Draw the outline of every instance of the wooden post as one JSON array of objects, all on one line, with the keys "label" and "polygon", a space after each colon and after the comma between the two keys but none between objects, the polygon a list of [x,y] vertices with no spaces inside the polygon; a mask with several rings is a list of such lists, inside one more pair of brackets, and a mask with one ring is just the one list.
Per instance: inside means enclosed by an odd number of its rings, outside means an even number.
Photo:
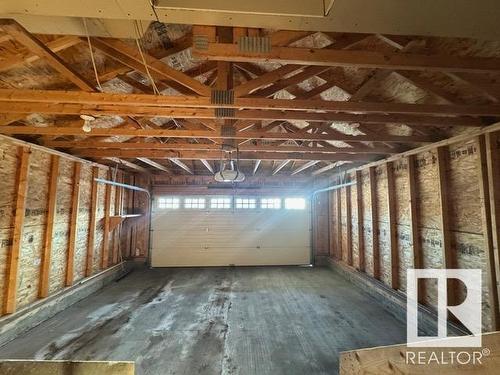
[{"label": "wooden post", "polygon": [[342,208],[341,201],[341,190],[337,188],[336,192],[337,212],[337,242],[338,260],[343,261],[342,244],[342,219],[341,206]]},{"label": "wooden post", "polygon": [[81,162],[74,162],[73,185],[71,203],[71,212],[69,233],[67,257],[65,280],[65,285],[70,287],[73,283],[74,277],[74,257],[77,238],[78,228],[79,201],[80,197]]},{"label": "wooden post", "polygon": [[16,308],[17,284],[18,269],[21,245],[23,234],[23,227],[25,214],[25,210],[28,182],[30,149],[19,145],[18,150],[18,163],[16,179],[17,192],[16,190],[14,213],[12,222],[13,230],[12,244],[7,255],[7,261],[5,269],[4,302],[3,300],[3,314],[9,314],[15,312]]},{"label": "wooden post", "polygon": [[391,261],[391,286],[394,290],[399,288],[399,262],[398,245],[397,236],[396,213],[395,181],[394,176],[394,167],[393,162],[386,162],[387,188],[387,199],[389,218],[389,229],[390,233],[389,237],[390,241]]},{"label": "wooden post", "polygon": [[334,222],[333,221],[333,205],[335,198],[332,191],[328,191],[329,199],[328,212],[329,244],[328,256],[333,259],[334,251],[333,243],[334,245],[333,226]]},{"label": "wooden post", "polygon": [[97,213],[97,195],[98,185],[94,178],[98,178],[99,172],[99,167],[93,167],[92,170],[91,193],[90,210],[89,224],[88,243],[86,259],[86,265],[85,276],[87,277],[92,275],[93,263],[93,257],[95,242],[96,219]]},{"label": "wooden post", "polygon": [[351,189],[350,185],[345,187],[346,197],[346,241],[348,261],[348,265],[353,266],[353,259],[352,236],[352,221],[351,198]]},{"label": "wooden post", "polygon": [[[103,242],[101,264],[101,268],[105,270],[108,266],[109,260],[109,242],[110,230],[109,232],[110,224],[110,220],[111,198],[111,190],[112,186],[106,183],[105,188],[104,215]],[[111,177],[111,173],[112,172],[108,171],[108,181]]]},{"label": "wooden post", "polygon": [[[484,206],[484,218],[490,222],[484,224],[489,226],[490,230],[485,226],[485,238],[488,243],[486,245],[490,275],[490,282],[495,290],[490,290],[490,294],[493,298],[490,302],[493,314],[493,330],[499,330],[499,293],[498,277],[500,277],[500,255],[499,251],[500,231],[500,167],[499,132],[485,134],[484,142],[484,156],[481,151],[481,156],[482,174],[481,178],[482,184],[482,189],[487,190],[488,195],[484,194],[484,199],[489,201]],[[487,176],[487,187],[484,183],[485,172]],[[484,164],[484,157],[486,160],[486,172]]]},{"label": "wooden post", "polygon": [[[112,248],[113,250],[112,259],[114,265],[118,262],[118,257],[120,249],[120,238],[121,228],[122,224],[120,223],[114,231],[113,236],[113,241]],[[122,205],[123,187],[115,187],[115,192],[114,213],[116,216],[120,216],[122,212]],[[116,176],[121,182],[121,178],[118,177],[119,175]]]},{"label": "wooden post", "polygon": [[[450,230],[449,209],[447,193],[447,174],[446,170],[449,160],[448,146],[437,147],[438,186],[440,209],[440,228],[442,235],[442,246],[443,268],[450,269],[456,268],[456,260],[452,251],[452,247]],[[452,280],[448,280],[448,305],[454,305],[456,298],[456,283]]]},{"label": "wooden post", "polygon": [[370,193],[371,215],[372,239],[373,262],[374,278],[380,279],[380,258],[379,243],[378,236],[379,238],[378,223],[377,198],[376,193],[376,184],[375,167],[369,167],[369,175]]},{"label": "wooden post", "polygon": [[358,239],[358,269],[363,272],[365,271],[365,250],[364,241],[363,218],[363,204],[362,181],[362,173],[359,169],[356,172],[357,202],[357,217]]},{"label": "wooden post", "polygon": [[[420,269],[423,267],[422,260],[422,255],[421,244],[419,238],[419,229],[417,197],[418,196],[416,176],[416,160],[415,155],[410,155],[407,157],[408,171],[409,207],[410,215],[410,228],[411,244],[413,263],[413,268]],[[418,284],[418,298],[419,302],[423,303],[425,299],[425,285],[422,279]]]},{"label": "wooden post", "polygon": [[55,155],[52,155],[51,160],[50,179],[49,183],[48,204],[44,242],[44,245],[41,258],[39,292],[38,294],[39,298],[44,298],[48,296],[49,289],[51,256],[53,239],[53,232],[57,199],[57,188],[59,169],[59,156]]}]

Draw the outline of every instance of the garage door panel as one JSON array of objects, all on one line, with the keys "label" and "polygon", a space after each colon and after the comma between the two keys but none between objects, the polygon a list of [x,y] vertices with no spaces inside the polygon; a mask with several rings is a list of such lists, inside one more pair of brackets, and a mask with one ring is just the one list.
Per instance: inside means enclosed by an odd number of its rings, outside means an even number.
[{"label": "garage door panel", "polygon": [[152,261],[153,267],[244,265],[293,265],[310,263],[310,214],[308,210],[252,210],[155,210],[153,214]]}]

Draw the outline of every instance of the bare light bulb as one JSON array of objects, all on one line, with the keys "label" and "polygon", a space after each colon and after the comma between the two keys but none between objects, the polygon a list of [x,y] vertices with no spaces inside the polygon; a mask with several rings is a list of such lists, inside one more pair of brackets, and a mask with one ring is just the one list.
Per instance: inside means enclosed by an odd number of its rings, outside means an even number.
[{"label": "bare light bulb", "polygon": [[87,133],[91,132],[92,128],[90,123],[96,119],[92,116],[86,115],[80,115],[80,118],[84,120],[84,123],[82,127],[82,130]]}]

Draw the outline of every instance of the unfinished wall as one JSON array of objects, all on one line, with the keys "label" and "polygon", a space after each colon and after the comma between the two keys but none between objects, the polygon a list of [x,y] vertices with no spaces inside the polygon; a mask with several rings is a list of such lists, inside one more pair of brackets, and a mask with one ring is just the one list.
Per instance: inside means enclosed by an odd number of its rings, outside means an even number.
[{"label": "unfinished wall", "polygon": [[[130,244],[123,240],[134,233],[142,256],[147,254],[148,217],[133,218],[141,220],[125,220],[127,228],[123,224],[111,227],[112,222],[124,213],[149,213],[147,196],[134,200],[129,198],[130,194],[124,189],[96,183],[93,177],[114,178],[112,171],[107,167],[71,157],[36,146],[31,147],[27,144],[4,137],[0,141],[0,289],[3,296],[3,313],[11,313],[29,305],[38,300],[60,291],[78,281],[98,273],[131,255]],[[119,179],[134,179],[134,177],[120,172]],[[144,187],[148,185],[148,179],[136,177]]]},{"label": "unfinished wall", "polygon": [[[483,325],[486,330],[498,329],[498,292],[496,288],[496,277],[499,268],[498,245],[499,226],[497,219],[499,202],[498,177],[500,166],[499,131],[486,131],[479,136],[470,138],[462,137],[414,152],[391,158],[387,161],[377,162],[337,177],[336,183],[354,182],[353,184],[330,192],[329,234],[332,258],[353,267],[353,271],[364,272],[403,294],[406,290],[406,273],[408,268],[480,268],[483,272]],[[421,302],[433,308],[438,298],[435,282],[425,280]],[[459,285],[456,289],[458,302],[465,298],[465,292]],[[363,232],[359,236],[359,227]]]}]

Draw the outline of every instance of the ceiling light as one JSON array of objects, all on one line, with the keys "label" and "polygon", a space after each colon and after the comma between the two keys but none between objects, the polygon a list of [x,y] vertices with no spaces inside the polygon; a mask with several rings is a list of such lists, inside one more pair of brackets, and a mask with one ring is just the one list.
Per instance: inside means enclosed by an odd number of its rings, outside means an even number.
[{"label": "ceiling light", "polygon": [[245,180],[245,174],[239,170],[237,162],[233,160],[227,161],[221,161],[221,168],[219,172],[215,173],[214,177],[217,182],[233,183],[242,182]]},{"label": "ceiling light", "polygon": [[88,115],[80,115],[80,118],[84,120],[84,125],[83,123],[82,130],[87,133],[88,133],[92,130],[91,123],[96,119],[92,116]]}]

